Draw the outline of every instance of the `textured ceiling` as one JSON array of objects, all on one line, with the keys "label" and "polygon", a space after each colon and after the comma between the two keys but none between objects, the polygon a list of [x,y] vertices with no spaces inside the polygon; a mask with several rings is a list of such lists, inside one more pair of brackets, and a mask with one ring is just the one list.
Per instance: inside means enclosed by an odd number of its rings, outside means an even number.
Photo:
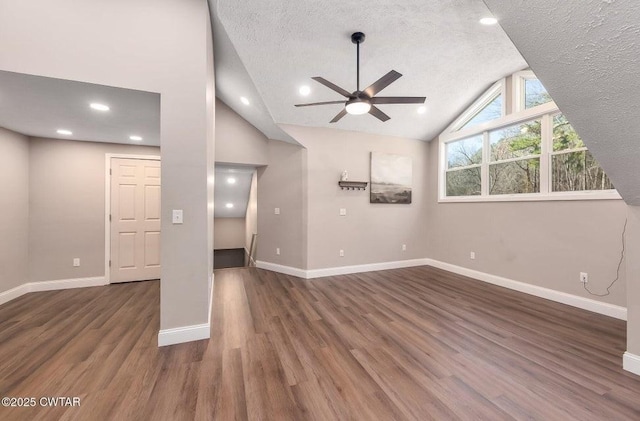
[{"label": "textured ceiling", "polygon": [[[67,80],[0,71],[0,126],[29,136],[115,143],[160,146],[160,94],[124,89]],[[95,101],[109,106],[111,111],[101,112],[93,110],[88,106]],[[72,131],[74,135],[66,136],[57,134],[56,129],[66,129]],[[137,135],[142,137],[144,141],[130,141],[129,135]]]},{"label": "textured ceiling", "polygon": [[534,2],[523,0],[514,1],[484,0],[500,21],[502,26],[556,102],[583,139],[627,203],[640,206],[640,184],[637,177],[640,160],[639,136],[640,132],[640,85],[637,78],[640,67],[640,3],[636,0],[588,0],[574,1],[538,0]]},{"label": "textured ceiling", "polygon": [[[252,179],[255,168],[247,166],[238,165],[216,164],[215,169],[214,198],[215,199],[214,218],[244,218],[246,214]],[[234,178],[236,182],[232,184],[227,182],[230,177]],[[233,204],[232,208],[225,207],[227,203]]]},{"label": "textured ceiling", "polygon": [[[329,127],[427,140],[433,139],[468,105],[497,79],[528,66],[499,26],[484,26],[479,24],[479,19],[490,14],[481,0],[424,0],[402,1],[374,0],[366,2],[351,0],[281,1],[258,2],[247,0],[212,0],[212,9],[217,33],[224,32],[216,41],[227,45],[216,49],[217,94],[232,108],[271,138],[279,138],[256,123],[258,113],[268,123]],[[311,80],[312,76],[321,76],[350,91],[355,90],[356,75],[355,45],[350,42],[350,33],[360,30],[366,34],[366,40],[361,47],[361,89],[393,69],[404,75],[382,92],[386,96],[426,96],[427,113],[418,115],[416,105],[383,105],[379,107],[392,118],[384,123],[369,115],[347,116],[335,124],[328,123],[341,109],[341,105],[295,108],[296,103],[342,99],[338,94]],[[298,88],[303,84],[311,87],[312,93],[306,97],[298,95]],[[245,108],[239,101],[240,96],[247,96],[253,105]],[[233,83],[229,83],[224,74],[238,74]]]}]

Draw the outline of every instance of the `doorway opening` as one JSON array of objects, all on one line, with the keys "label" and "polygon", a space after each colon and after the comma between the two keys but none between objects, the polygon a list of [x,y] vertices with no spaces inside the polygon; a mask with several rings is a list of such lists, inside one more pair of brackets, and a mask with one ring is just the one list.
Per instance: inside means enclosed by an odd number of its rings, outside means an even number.
[{"label": "doorway opening", "polygon": [[214,198],[215,202],[214,217],[214,269],[250,266],[255,264],[255,253],[257,237],[257,174],[256,167],[238,164],[216,163],[215,170],[215,187]]}]

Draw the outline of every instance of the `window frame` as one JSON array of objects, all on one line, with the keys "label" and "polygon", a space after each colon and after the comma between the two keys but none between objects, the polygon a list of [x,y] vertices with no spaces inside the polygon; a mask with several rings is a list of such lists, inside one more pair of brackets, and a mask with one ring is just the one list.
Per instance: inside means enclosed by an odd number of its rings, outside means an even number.
[{"label": "window frame", "polygon": [[457,132],[461,130],[472,130],[485,123],[481,123],[470,128],[464,129],[462,128],[481,111],[500,95],[502,95],[502,100],[501,119],[506,115],[506,105],[507,101],[505,88],[506,82],[504,78],[496,82],[466,109],[464,113],[459,116],[454,122],[447,127],[446,132]]},{"label": "window frame", "polygon": [[[513,106],[513,112],[516,113],[521,112],[527,110],[525,102],[526,98],[525,92],[526,84],[526,80],[538,79],[536,75],[530,70],[524,70],[514,74],[512,78],[514,87],[512,96]],[[548,104],[549,102],[533,107],[528,109],[534,109],[540,106]],[[555,102],[552,100],[550,102]]]},{"label": "window frame", "polygon": [[[495,87],[501,83],[500,90],[504,96],[504,78],[494,85],[442,134],[438,138],[438,203],[455,202],[541,201],[600,200],[622,200],[617,190],[590,190],[567,192],[553,192],[551,182],[551,157],[555,154],[553,150],[553,130],[552,119],[554,115],[561,113],[554,101],[504,115],[499,118],[465,129],[458,129],[481,108],[482,104],[488,104],[489,92],[496,96]],[[489,132],[495,130],[540,118],[542,124],[541,137],[540,172],[540,193],[529,193],[489,195],[489,179],[490,153]],[[469,196],[446,196],[446,175],[447,169],[446,158],[446,144],[479,134],[483,135],[482,163],[467,167],[481,166],[481,194]],[[513,81],[521,80],[521,73],[534,74],[528,71],[514,74]],[[514,101],[516,109],[525,105]],[[515,86],[517,92],[520,86]],[[505,103],[503,96],[503,109]],[[520,82],[523,88],[524,84]]]}]

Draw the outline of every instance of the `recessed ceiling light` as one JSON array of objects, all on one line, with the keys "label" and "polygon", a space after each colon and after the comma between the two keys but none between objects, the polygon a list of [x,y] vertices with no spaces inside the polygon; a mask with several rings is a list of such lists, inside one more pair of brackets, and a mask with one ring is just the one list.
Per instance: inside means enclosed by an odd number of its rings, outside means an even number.
[{"label": "recessed ceiling light", "polygon": [[58,134],[63,135],[71,135],[73,134],[72,131],[64,129],[58,129],[57,132]]},{"label": "recessed ceiling light", "polygon": [[225,208],[232,208],[235,206],[231,203],[227,203],[225,206],[227,207]]},{"label": "recessed ceiling light", "polygon": [[241,98],[240,96],[240,100],[243,104],[248,106],[250,103],[248,99],[246,97],[242,96]]},{"label": "recessed ceiling light", "polygon": [[144,139],[140,136],[136,135],[133,135],[129,136],[129,139],[133,141],[141,141]]},{"label": "recessed ceiling light", "polygon": [[110,109],[110,107],[104,104],[96,103],[91,103],[90,106],[92,109],[100,111],[109,111]]},{"label": "recessed ceiling light", "polygon": [[426,108],[425,106],[421,106],[417,108],[417,112],[418,114],[422,114],[426,113]]},{"label": "recessed ceiling light", "polygon": [[230,178],[227,178],[227,182],[230,184],[235,184],[236,182],[236,178],[232,177],[228,177]]},{"label": "recessed ceiling light", "polygon": [[310,94],[311,90],[310,86],[304,85],[299,88],[299,94],[303,96],[306,96]]},{"label": "recessed ceiling light", "polygon": [[484,25],[494,25],[499,21],[494,17],[485,17],[481,19],[480,20],[479,22]]}]

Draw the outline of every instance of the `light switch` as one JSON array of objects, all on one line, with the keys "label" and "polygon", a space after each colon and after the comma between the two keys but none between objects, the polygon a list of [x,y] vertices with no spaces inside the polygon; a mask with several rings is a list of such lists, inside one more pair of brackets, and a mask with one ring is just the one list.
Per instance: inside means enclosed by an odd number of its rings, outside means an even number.
[{"label": "light switch", "polygon": [[74,258],[73,261],[73,266],[75,267],[79,267],[80,265],[80,259],[78,258]]},{"label": "light switch", "polygon": [[175,210],[175,208],[172,212],[172,223],[175,224],[182,224],[183,222],[183,210]]},{"label": "light switch", "polygon": [[277,206],[274,210],[274,214],[277,215],[281,214],[280,213],[280,208],[277,208]]},{"label": "light switch", "polygon": [[340,216],[345,216],[347,215],[347,211],[346,208],[340,208],[339,213]]}]

